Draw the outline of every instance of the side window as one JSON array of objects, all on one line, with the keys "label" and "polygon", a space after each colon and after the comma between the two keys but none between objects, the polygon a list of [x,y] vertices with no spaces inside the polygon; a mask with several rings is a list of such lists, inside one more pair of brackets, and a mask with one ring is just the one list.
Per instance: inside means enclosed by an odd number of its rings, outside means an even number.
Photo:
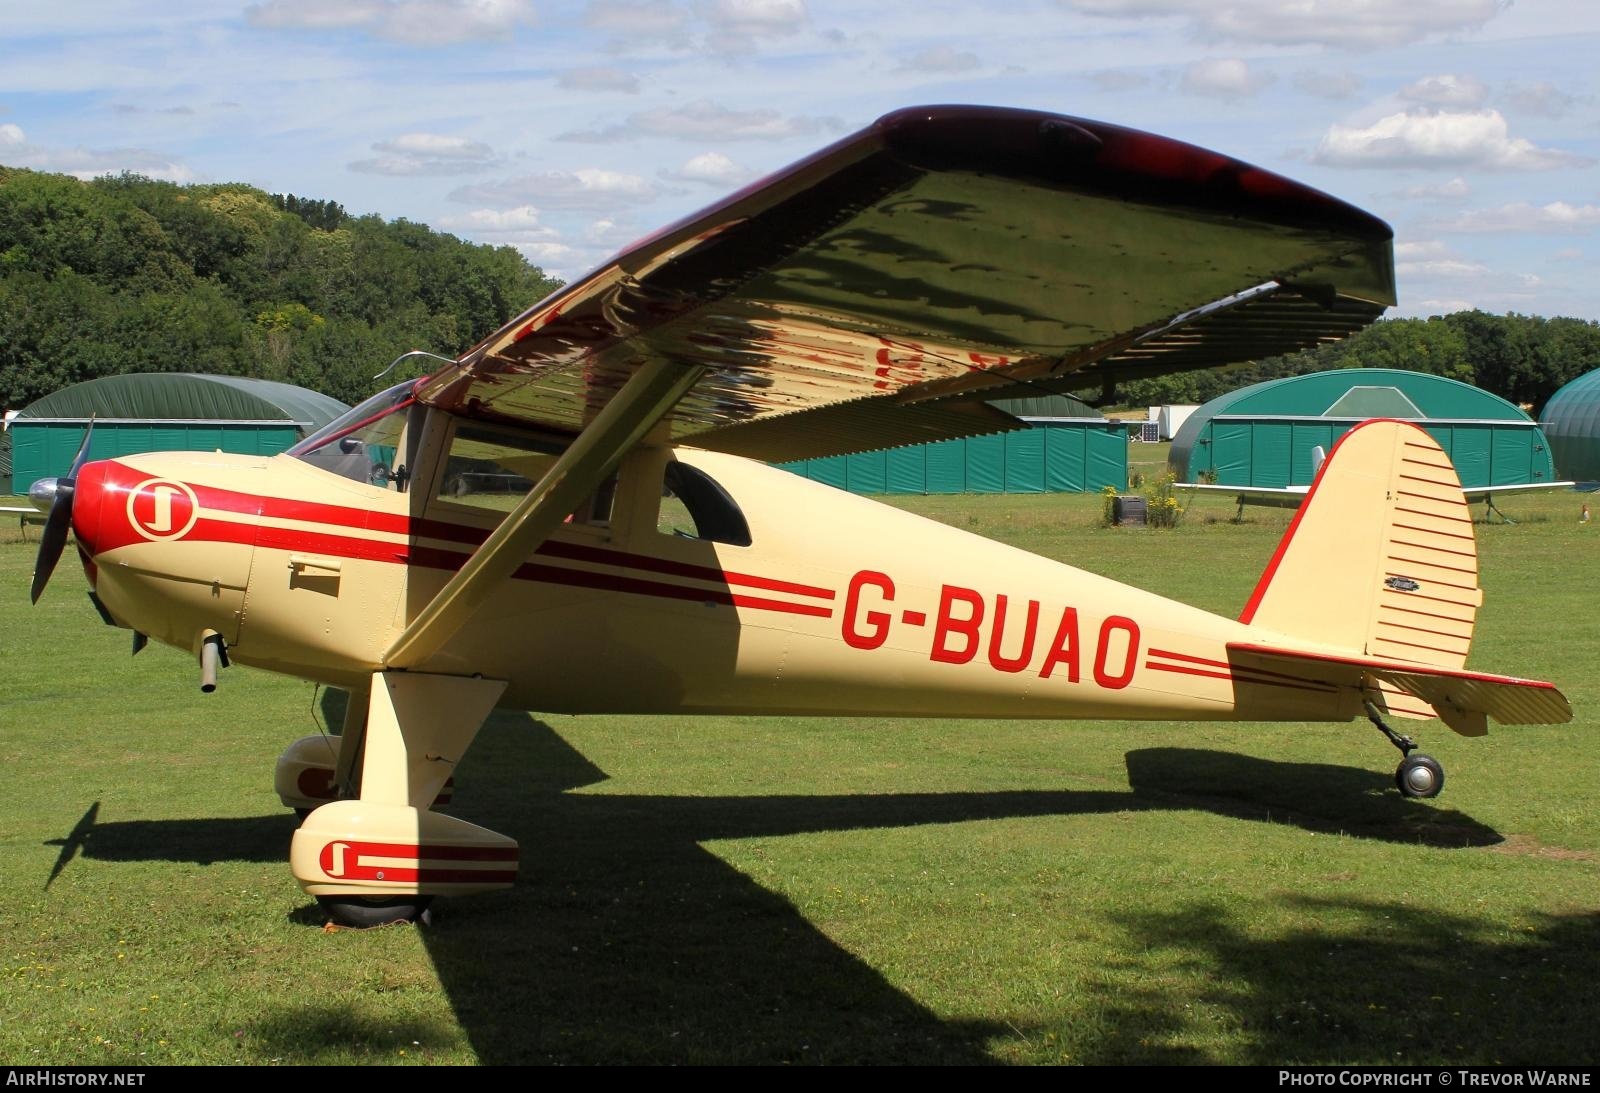
[{"label": "side window", "polygon": [[[455,430],[440,487],[439,498],[458,504],[504,512],[511,510],[536,484],[561,455],[561,445],[523,436],[517,436],[460,421]],[[615,486],[614,475],[580,506],[569,522],[604,525],[609,522]]]},{"label": "side window", "polygon": [[698,469],[674,461],[668,463],[664,474],[661,503],[658,518],[658,531],[679,537],[712,541],[737,546],[750,546],[752,541],[747,522],[738,506],[727,492],[713,479]]}]

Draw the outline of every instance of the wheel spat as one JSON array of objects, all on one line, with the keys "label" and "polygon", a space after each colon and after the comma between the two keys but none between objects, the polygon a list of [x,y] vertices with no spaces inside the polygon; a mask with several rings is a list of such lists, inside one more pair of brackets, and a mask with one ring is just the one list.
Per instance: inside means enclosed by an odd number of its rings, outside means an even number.
[{"label": "wheel spat", "polygon": [[42,535],[31,587],[31,601],[37,603],[55,568],[63,551],[70,528],[76,479],[89,454],[93,425],[91,418],[80,447],[67,476],[58,479]]}]

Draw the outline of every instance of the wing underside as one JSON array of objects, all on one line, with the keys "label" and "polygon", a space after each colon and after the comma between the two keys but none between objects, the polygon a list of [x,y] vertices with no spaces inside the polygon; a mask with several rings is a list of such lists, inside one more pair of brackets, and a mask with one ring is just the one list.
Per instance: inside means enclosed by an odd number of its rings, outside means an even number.
[{"label": "wing underside", "polygon": [[1017,423],[981,407],[981,399],[1055,391],[1269,356],[1349,334],[1393,303],[1391,232],[1382,222],[1316,191],[1220,155],[1167,139],[1079,119],[993,108],[934,107],[900,111],[637,245],[537,305],[418,387],[420,400],[472,415],[577,433],[644,363],[655,360],[707,369],[667,417],[670,439],[761,458],[790,459],[998,431]]}]

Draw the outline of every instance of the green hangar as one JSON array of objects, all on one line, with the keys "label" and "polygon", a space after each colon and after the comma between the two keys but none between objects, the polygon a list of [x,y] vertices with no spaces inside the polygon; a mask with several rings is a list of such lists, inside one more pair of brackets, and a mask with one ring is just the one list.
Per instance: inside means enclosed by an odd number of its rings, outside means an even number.
[{"label": "green hangar", "polygon": [[1548,438],[1557,469],[1563,477],[1586,483],[1600,481],[1600,370],[1594,370],[1562,386],[1547,402],[1541,415],[1541,426]]},{"label": "green hangar", "polygon": [[1181,482],[1213,482],[1227,486],[1279,488],[1308,485],[1314,476],[1314,448],[1329,452],[1340,437],[1358,423],[1375,417],[1414,420],[1430,433],[1452,459],[1464,487],[1543,484],[1557,480],[1548,442],[1540,426],[1513,404],[1471,385],[1432,374],[1392,369],[1346,369],[1284,378],[1251,385],[1213,400],[1194,412],[1175,436],[1168,461]]},{"label": "green hangar", "polygon": [[10,422],[13,489],[21,493],[36,479],[67,474],[91,414],[95,422],[91,458],[108,458],[151,451],[196,450],[268,455],[278,453],[348,409],[342,402],[325,395],[285,383],[231,376],[177,373],[112,375],[69,386],[37,400],[19,412]]},{"label": "green hangar", "polygon": [[1020,420],[1025,427],[1006,432],[780,464],[784,470],[858,494],[921,494],[1095,492],[1110,484],[1122,492],[1128,483],[1128,435],[1126,422],[1105,419],[1099,412],[1070,396],[1056,395],[991,401],[990,405]]}]

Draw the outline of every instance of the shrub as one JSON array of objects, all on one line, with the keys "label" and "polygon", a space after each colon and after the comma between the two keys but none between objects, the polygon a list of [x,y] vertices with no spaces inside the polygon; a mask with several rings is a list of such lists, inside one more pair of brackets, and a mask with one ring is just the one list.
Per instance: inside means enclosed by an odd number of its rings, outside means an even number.
[{"label": "shrub", "polygon": [[1157,479],[1144,490],[1147,506],[1147,521],[1150,526],[1158,528],[1175,528],[1181,520],[1184,510],[1175,494],[1176,475],[1168,471]]}]

